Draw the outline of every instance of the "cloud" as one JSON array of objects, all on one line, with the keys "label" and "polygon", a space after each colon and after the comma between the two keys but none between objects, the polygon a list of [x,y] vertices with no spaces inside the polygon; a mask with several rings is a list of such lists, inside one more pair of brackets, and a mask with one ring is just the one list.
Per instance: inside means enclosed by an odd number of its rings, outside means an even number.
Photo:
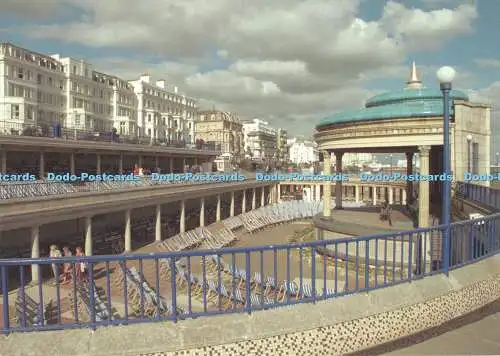
[{"label": "cloud", "polygon": [[475,59],[474,61],[477,66],[483,68],[500,68],[500,60],[496,59]]},{"label": "cloud", "polygon": [[[241,2],[232,0],[187,0],[183,2],[171,0],[133,2],[129,0],[66,0],[74,8],[80,9],[81,16],[77,20],[45,25],[32,25],[21,29],[25,35],[40,39],[52,39],[96,48],[125,49],[144,58],[134,60],[117,58],[91,59],[97,68],[131,78],[148,71],[157,78],[166,76],[167,82],[174,82],[191,96],[199,98],[201,104],[214,105],[237,112],[246,117],[261,116],[276,125],[293,121],[293,131],[310,131],[316,121],[326,115],[344,109],[360,106],[367,97],[377,92],[365,88],[372,79],[397,77],[404,81],[408,72],[407,58],[411,51],[430,50],[455,36],[470,32],[477,14],[474,6],[465,4],[452,9],[427,11],[408,8],[391,0],[386,4],[379,20],[368,21],[360,18],[359,11],[360,0],[286,0]],[[164,57],[169,60],[158,63],[153,58]]]},{"label": "cloud", "polygon": [[426,11],[419,9],[408,9],[404,5],[390,0],[385,6],[382,20],[387,31],[405,43],[407,47],[414,49],[436,48],[444,41],[459,35],[467,34],[472,32],[472,23],[478,16],[476,6],[469,4],[461,4],[454,9],[444,8],[430,11]]},{"label": "cloud", "polygon": [[9,14],[10,17],[16,17],[24,19],[44,19],[49,18],[60,11],[61,0],[30,1],[8,0],[1,0],[1,7],[2,15]]}]

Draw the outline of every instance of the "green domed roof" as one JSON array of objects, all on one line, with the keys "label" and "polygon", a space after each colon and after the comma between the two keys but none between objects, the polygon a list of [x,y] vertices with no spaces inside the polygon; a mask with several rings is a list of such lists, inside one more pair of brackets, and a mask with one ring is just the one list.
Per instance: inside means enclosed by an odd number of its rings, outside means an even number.
[{"label": "green domed roof", "polygon": [[[316,128],[333,124],[365,121],[382,120],[394,118],[411,118],[441,116],[443,115],[443,95],[440,89],[434,88],[424,88],[418,77],[415,63],[413,63],[406,89],[398,91],[385,93],[373,97],[367,100],[364,108],[340,112],[327,117],[320,121]],[[450,113],[453,113],[453,100],[462,100],[469,101],[469,97],[463,92],[456,90],[451,90],[450,95],[451,99],[450,104]]]},{"label": "green domed roof", "polygon": [[[370,107],[384,105],[389,104],[400,101],[416,100],[441,99],[442,101],[442,94],[441,90],[432,88],[421,88],[417,89],[407,89],[395,92],[389,92],[378,95],[371,98],[366,101],[365,107]],[[469,99],[468,95],[460,91],[456,90],[451,90],[450,95],[451,99],[456,100],[464,100],[468,101]]]}]

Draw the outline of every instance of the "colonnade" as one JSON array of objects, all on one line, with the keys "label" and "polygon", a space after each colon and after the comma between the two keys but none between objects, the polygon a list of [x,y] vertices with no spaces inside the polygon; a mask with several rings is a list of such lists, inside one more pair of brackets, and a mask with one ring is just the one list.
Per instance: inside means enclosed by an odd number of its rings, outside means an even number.
[{"label": "colonnade", "polygon": [[[124,231],[123,235],[124,241],[124,252],[128,253],[132,252],[132,209],[126,209],[124,212]],[[267,204],[272,204],[278,202],[278,188],[276,184],[271,186],[264,186],[260,187],[260,206],[264,206]],[[92,224],[93,216],[89,215],[84,218],[84,238],[85,254],[90,257],[93,251],[92,230]],[[33,226],[31,229],[31,258],[40,258],[40,226]],[[155,242],[162,241],[162,204],[155,205]],[[242,212],[247,212],[246,201],[247,189],[240,191],[230,191],[230,208],[229,217],[235,216],[235,198],[237,194],[242,194]],[[180,214],[179,229],[180,233],[186,233],[186,200],[180,200]],[[204,227],[206,222],[205,217],[206,208],[205,203],[205,197],[200,197],[199,224],[200,227]],[[216,222],[221,222],[221,194],[218,193],[216,207]],[[32,265],[31,276],[33,282],[39,281],[39,265]],[[258,196],[257,188],[252,188],[252,210],[256,208],[256,204]],[[266,189],[268,194],[269,199],[266,200]],[[212,195],[207,190],[207,196]]]},{"label": "colonnade", "polygon": [[[341,188],[342,192],[341,194],[342,200],[346,200],[346,198],[352,198],[357,203],[366,201],[366,194],[374,206],[381,202],[387,200],[389,204],[394,204],[407,205],[407,189],[400,184],[395,185],[383,184],[376,185],[378,184],[375,182],[357,183],[351,182],[343,182]],[[324,193],[324,186],[330,186],[337,183],[324,184],[326,183],[318,183],[314,184],[308,183],[301,183],[300,185],[291,183],[280,183],[279,188],[280,192],[287,193],[292,193],[297,190],[298,187],[310,189],[311,194],[310,199],[313,200],[320,201],[325,196],[327,196],[328,192]]]},{"label": "colonnade", "polygon": [[[419,215],[418,219],[419,227],[429,227],[429,181],[425,180],[418,180],[418,207]],[[429,175],[429,158],[430,146],[419,146],[418,151],[420,158],[420,175],[423,176]],[[415,199],[414,195],[413,182],[406,181],[406,189],[399,192],[399,202],[403,204],[412,204]],[[342,209],[343,190],[342,186],[347,183],[341,180],[335,181],[335,209]],[[331,152],[327,151],[323,151],[323,175],[331,175]],[[340,151],[333,151],[336,159],[335,170],[335,174],[342,174],[342,159],[344,152]],[[407,166],[407,175],[414,174],[413,167],[413,152],[406,152]],[[323,216],[330,217],[332,208],[327,198],[324,205]],[[372,195],[373,199],[373,205],[378,204],[376,190],[383,188],[376,186],[375,182],[369,184],[375,191]],[[331,196],[331,183],[327,182],[323,184],[324,196]],[[388,204],[394,204],[394,188],[388,187]],[[355,194],[355,198],[357,202],[359,201],[360,185],[354,184]]]},{"label": "colonnade", "polygon": [[[40,177],[44,177],[46,172],[46,154],[50,151],[44,152],[43,150],[39,152],[39,166],[38,171]],[[3,174],[7,173],[7,151],[3,149],[0,152],[0,173]],[[175,159],[182,159],[182,167],[186,166],[186,162],[186,157],[177,157],[170,156],[168,164],[168,172],[173,174],[175,165]],[[76,170],[75,163],[75,152],[68,152],[69,158],[69,173],[75,174]],[[118,157],[118,163],[119,167],[118,170],[119,174],[124,174],[124,155],[122,152]],[[95,153],[96,165],[96,174],[101,174],[101,153]],[[143,166],[143,155],[137,155],[137,163],[139,167]],[[160,156],[154,154],[155,163],[155,167],[160,167]],[[194,164],[198,166],[199,158],[195,156],[187,158],[194,158]],[[165,172],[167,170],[161,170]]]}]

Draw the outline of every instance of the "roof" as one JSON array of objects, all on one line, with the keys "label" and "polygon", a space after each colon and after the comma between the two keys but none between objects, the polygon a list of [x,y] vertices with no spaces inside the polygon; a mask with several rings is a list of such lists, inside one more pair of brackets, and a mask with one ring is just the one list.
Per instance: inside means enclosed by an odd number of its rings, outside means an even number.
[{"label": "roof", "polygon": [[[366,101],[365,107],[360,109],[340,112],[327,117],[320,121],[316,128],[323,126],[334,124],[365,121],[382,120],[394,118],[410,118],[443,116],[443,95],[440,89],[423,87],[418,75],[415,63],[413,62],[406,88],[399,91],[389,92],[374,96]],[[450,113],[453,113],[453,100],[462,100],[469,101],[469,97],[463,92],[453,89],[450,93]]]},{"label": "roof", "polygon": [[[342,123],[367,121],[378,120],[382,120],[394,118],[407,118],[426,117],[443,116],[443,104],[442,100],[419,100],[417,101],[410,101],[378,106],[374,106],[360,109],[341,112],[325,118],[318,123],[317,128],[327,125]],[[453,113],[453,107],[450,108],[450,113]]]},{"label": "roof", "polygon": [[[384,105],[398,101],[411,100],[415,100],[442,99],[442,94],[441,90],[433,88],[421,88],[417,89],[405,89],[400,91],[384,93],[373,97],[367,100],[365,106],[368,107]],[[464,93],[455,89],[450,92],[450,97],[455,100],[464,100],[468,101],[469,97]]]}]

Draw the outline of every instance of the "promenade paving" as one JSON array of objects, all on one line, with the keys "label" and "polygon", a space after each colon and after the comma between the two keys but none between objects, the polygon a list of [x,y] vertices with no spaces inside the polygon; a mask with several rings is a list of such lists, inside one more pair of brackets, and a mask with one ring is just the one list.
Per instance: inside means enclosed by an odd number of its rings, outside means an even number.
[{"label": "promenade paving", "polygon": [[432,329],[427,330],[415,335],[401,339],[395,342],[383,345],[361,352],[350,355],[353,356],[364,356],[385,355],[389,356],[418,355],[500,355],[500,299],[495,302],[488,305],[476,311]]}]

